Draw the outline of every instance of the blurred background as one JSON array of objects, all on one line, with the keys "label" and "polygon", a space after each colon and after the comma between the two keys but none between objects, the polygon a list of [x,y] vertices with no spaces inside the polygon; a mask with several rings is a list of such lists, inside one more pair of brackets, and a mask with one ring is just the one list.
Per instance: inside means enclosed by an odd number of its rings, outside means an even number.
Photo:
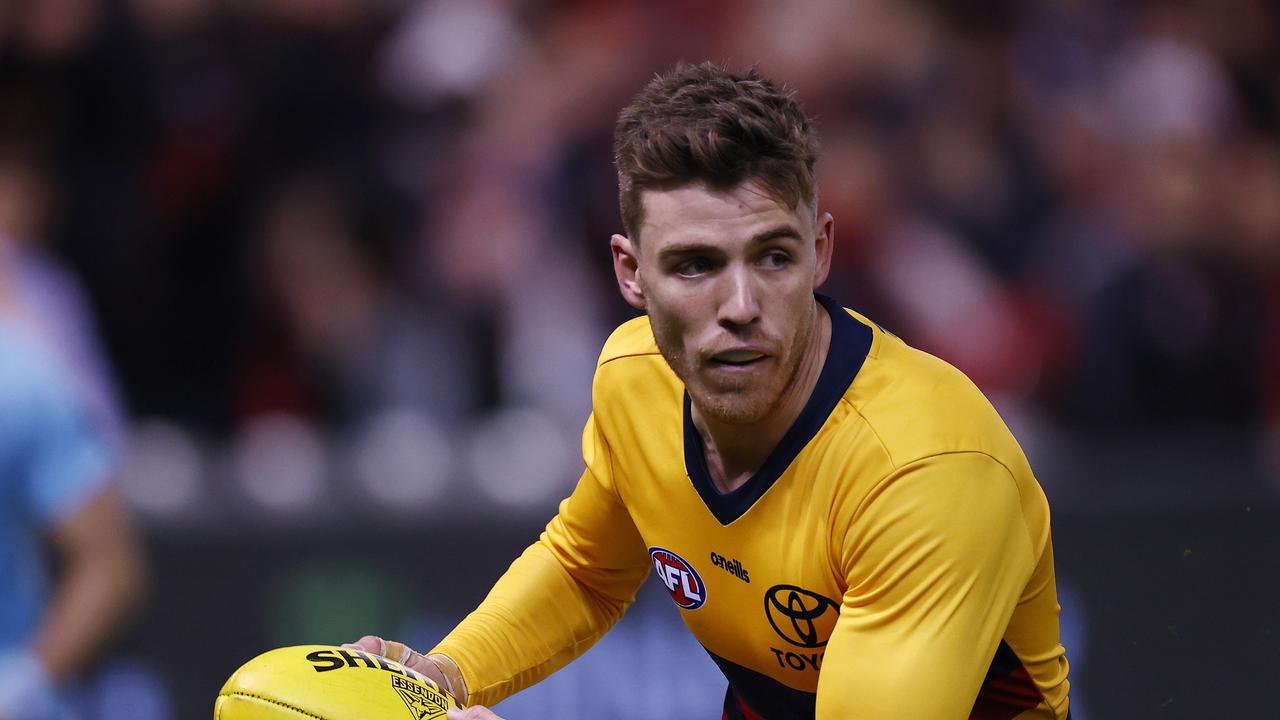
[{"label": "blurred background", "polygon": [[[759,67],[795,90],[822,132],[821,203],[836,216],[836,269],[823,290],[967,372],[992,398],[1023,444],[1051,500],[1075,718],[1271,717],[1269,686],[1280,669],[1280,46],[1280,8],[1267,0],[1037,0],[1033,2],[482,0],[0,0],[0,254],[9,271],[0,276],[78,379],[81,393],[120,447],[119,485],[145,537],[153,584],[148,607],[74,687],[86,718],[207,718],[220,683],[242,662],[276,644],[347,641],[371,631],[428,647],[472,606],[574,485],[595,357],[610,328],[631,315],[612,284],[607,237],[620,228],[609,142],[616,112],[649,77],[680,59]],[[499,707],[515,720],[556,716],[716,718],[724,683],[665,599],[648,588],[624,623],[581,662]]]}]

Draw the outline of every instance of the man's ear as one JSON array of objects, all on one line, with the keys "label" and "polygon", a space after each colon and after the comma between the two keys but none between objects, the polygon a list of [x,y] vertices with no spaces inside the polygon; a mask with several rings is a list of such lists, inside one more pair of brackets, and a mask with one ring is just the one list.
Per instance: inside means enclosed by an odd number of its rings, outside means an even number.
[{"label": "man's ear", "polygon": [[629,304],[638,309],[645,310],[647,305],[639,277],[638,254],[631,240],[621,235],[613,234],[610,242],[614,268],[619,289],[623,297]]},{"label": "man's ear", "polygon": [[823,213],[818,219],[815,238],[816,261],[814,283],[815,289],[824,283],[830,272],[834,240],[834,219],[830,213]]}]

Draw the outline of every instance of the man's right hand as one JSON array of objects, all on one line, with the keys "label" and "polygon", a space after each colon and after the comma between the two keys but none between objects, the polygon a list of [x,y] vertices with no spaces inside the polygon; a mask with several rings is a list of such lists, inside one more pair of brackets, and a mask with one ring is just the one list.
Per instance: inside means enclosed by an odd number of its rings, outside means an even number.
[{"label": "man's right hand", "polygon": [[433,662],[420,653],[397,641],[388,641],[378,636],[366,635],[354,643],[345,643],[344,647],[362,650],[366,652],[384,657],[414,670],[426,676],[443,688],[447,688],[447,682],[439,667]]},{"label": "man's right hand", "polygon": [[437,662],[397,641],[389,641],[377,636],[365,635],[354,643],[348,643],[343,646],[360,650],[387,658],[422,674],[450,693],[461,706],[467,702],[467,691],[457,668],[448,657],[439,656],[455,675],[451,679]]}]

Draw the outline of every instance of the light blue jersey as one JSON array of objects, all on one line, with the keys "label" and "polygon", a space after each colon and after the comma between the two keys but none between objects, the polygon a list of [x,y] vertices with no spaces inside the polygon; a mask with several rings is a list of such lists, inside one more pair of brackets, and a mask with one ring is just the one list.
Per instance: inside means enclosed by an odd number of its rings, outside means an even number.
[{"label": "light blue jersey", "polygon": [[18,326],[0,317],[0,655],[26,646],[38,623],[51,586],[42,538],[60,522],[74,515],[103,490],[109,480],[113,451],[105,433],[94,425],[72,382],[59,362],[42,350],[36,341]]}]

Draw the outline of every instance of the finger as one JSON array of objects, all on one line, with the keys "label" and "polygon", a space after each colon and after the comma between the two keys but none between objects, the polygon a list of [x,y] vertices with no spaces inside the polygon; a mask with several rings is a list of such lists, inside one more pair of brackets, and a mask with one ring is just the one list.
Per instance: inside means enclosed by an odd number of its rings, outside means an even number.
[{"label": "finger", "polygon": [[427,676],[443,688],[444,678],[437,665],[422,654],[397,641],[387,641],[384,656]]},{"label": "finger", "polygon": [[396,659],[399,663],[428,677],[440,688],[447,688],[447,682],[438,665],[422,654],[394,641],[388,641],[388,658]]},{"label": "finger", "polygon": [[478,705],[474,705],[465,709],[457,710],[449,710],[447,714],[447,720],[504,720],[485,706]]},{"label": "finger", "polygon": [[404,665],[412,667],[410,662],[414,655],[419,655],[403,643],[396,641],[385,641],[381,654],[385,657]]},{"label": "finger", "polygon": [[375,654],[397,662],[426,676],[441,687],[446,687],[446,681],[438,666],[423,655],[413,650],[403,643],[396,641],[388,641],[378,636],[366,635],[354,643],[347,643],[342,646]]},{"label": "finger", "polygon": [[343,647],[361,650],[410,666],[410,662],[417,653],[403,643],[396,641],[388,641],[378,636],[366,635],[354,643],[345,643]]},{"label": "finger", "polygon": [[384,653],[386,643],[381,637],[370,635],[365,635],[353,643],[344,643],[342,647],[346,647],[385,656]]}]

